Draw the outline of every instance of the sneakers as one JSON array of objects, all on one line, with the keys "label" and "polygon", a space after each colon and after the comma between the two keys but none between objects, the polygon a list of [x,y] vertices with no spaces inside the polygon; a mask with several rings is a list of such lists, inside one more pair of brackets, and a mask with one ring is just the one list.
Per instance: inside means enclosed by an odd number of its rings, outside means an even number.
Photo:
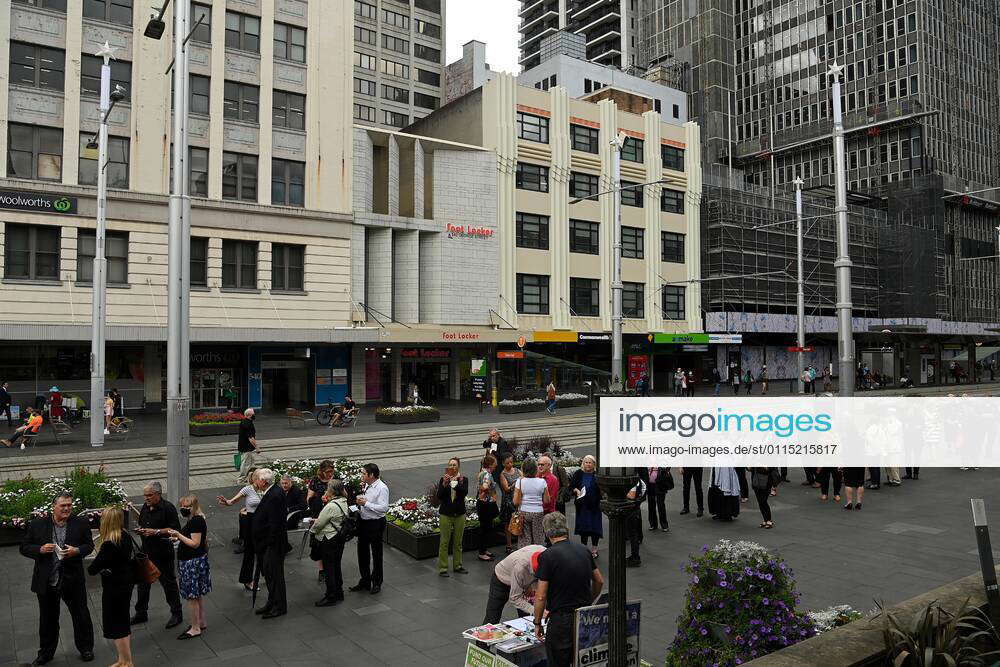
[{"label": "sneakers", "polygon": [[107,429],[104,429],[104,433],[105,435],[109,435],[110,433],[111,432]]},{"label": "sneakers", "polygon": [[641,560],[639,556],[633,555],[628,558],[625,563],[627,567],[637,567],[641,566]]}]

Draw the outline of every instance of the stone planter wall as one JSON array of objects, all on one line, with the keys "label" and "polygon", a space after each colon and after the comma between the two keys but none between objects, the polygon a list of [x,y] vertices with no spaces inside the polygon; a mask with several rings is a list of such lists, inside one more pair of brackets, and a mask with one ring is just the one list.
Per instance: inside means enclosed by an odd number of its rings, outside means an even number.
[{"label": "stone planter wall", "polygon": [[[438,556],[440,542],[440,533],[435,533],[428,535],[415,535],[397,526],[391,522],[387,522],[387,528],[384,538],[385,543],[400,550],[416,559],[426,559]],[[472,529],[467,526],[463,535],[463,551],[478,549],[478,526]],[[491,547],[505,544],[505,537],[503,531],[495,526],[493,536],[489,543]]]},{"label": "stone planter wall", "polygon": [[190,424],[189,429],[190,435],[197,437],[225,435],[234,435],[239,433],[239,422],[229,424]]},{"label": "stone planter wall", "polygon": [[[540,404],[533,404],[509,406],[499,405],[499,412],[502,414],[514,414],[530,412],[542,412],[545,408],[545,403]],[[561,408],[565,408],[585,406],[589,403],[588,399],[583,398],[581,399],[559,400],[556,405],[557,412]]]},{"label": "stone planter wall", "polygon": [[0,526],[0,547],[20,545],[24,538],[26,530],[20,528],[10,527],[4,526]]},{"label": "stone planter wall", "polygon": [[440,420],[440,412],[431,413],[413,414],[398,413],[396,414],[382,414],[376,411],[375,416],[377,422],[392,424],[403,424],[429,422],[435,422]]}]

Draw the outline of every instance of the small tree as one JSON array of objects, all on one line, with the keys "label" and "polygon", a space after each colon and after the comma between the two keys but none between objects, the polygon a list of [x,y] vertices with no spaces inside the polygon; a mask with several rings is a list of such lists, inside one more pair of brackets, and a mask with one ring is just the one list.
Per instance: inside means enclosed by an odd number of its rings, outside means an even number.
[{"label": "small tree", "polygon": [[696,664],[723,667],[741,664],[798,642],[816,634],[812,620],[794,610],[799,597],[795,591],[792,571],[781,558],[772,555],[762,546],[752,542],[722,540],[712,548],[704,547],[701,554],[692,558],[684,569],[691,576],[685,609],[678,619],[678,632],[667,654],[666,667],[678,667]]}]

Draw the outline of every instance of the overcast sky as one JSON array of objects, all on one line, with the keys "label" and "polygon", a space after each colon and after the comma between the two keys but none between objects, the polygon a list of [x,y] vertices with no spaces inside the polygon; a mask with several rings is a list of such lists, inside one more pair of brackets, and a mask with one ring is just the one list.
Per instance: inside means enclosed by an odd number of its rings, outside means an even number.
[{"label": "overcast sky", "polygon": [[478,40],[487,43],[487,61],[493,70],[519,73],[517,42],[519,37],[517,30],[519,20],[517,16],[520,4],[519,0],[447,0],[447,63],[449,64],[461,58],[463,45],[470,40]]}]

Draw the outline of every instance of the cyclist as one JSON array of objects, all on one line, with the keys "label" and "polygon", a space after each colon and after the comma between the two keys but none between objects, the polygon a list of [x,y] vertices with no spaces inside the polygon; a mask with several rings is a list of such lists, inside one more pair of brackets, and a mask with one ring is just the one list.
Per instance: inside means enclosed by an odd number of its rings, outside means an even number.
[{"label": "cyclist", "polygon": [[352,416],[357,412],[356,404],[352,399],[350,395],[346,395],[341,407],[337,409],[329,426],[331,428],[343,425],[343,424],[348,416]]}]

